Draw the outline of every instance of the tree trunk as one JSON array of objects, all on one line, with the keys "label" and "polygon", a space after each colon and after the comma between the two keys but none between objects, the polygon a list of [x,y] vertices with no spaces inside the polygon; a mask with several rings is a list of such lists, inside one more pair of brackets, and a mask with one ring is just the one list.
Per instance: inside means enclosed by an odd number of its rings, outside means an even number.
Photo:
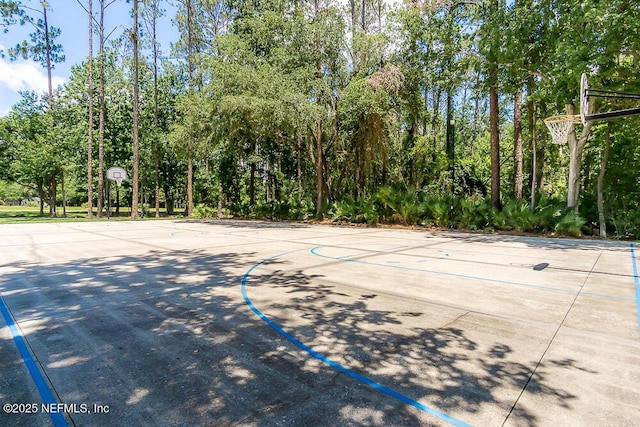
[{"label": "tree trunk", "polygon": [[302,204],[302,178],[301,161],[302,143],[302,139],[300,134],[298,134],[297,139],[297,175],[298,193],[297,197],[299,206]]},{"label": "tree trunk", "polygon": [[39,179],[37,185],[37,189],[39,196],[40,202],[39,206],[40,206],[39,212],[39,216],[42,217],[44,216],[44,208],[45,198],[44,183],[42,179]]},{"label": "tree trunk", "polygon": [[[476,147],[479,131],[478,132],[480,117],[480,95],[476,94],[474,105],[473,121],[472,130],[471,144],[470,151],[471,155],[474,155]],[[479,85],[480,78],[478,77],[477,85]]]},{"label": "tree trunk", "polygon": [[[568,142],[570,154],[569,176],[568,183],[568,188],[567,207],[574,210],[578,214],[579,181],[582,157],[582,153],[587,141],[589,135],[592,122],[587,122],[579,138],[577,137],[574,124],[572,126],[569,133]],[[567,104],[566,109],[568,115],[574,115],[574,106],[571,104]]]},{"label": "tree trunk", "polygon": [[[187,22],[187,40],[188,84],[188,90],[190,94],[193,87],[193,33],[193,21],[192,0],[186,0]],[[188,151],[187,195],[187,199],[186,216],[191,216],[194,210],[193,189],[193,150],[191,147]],[[190,131],[189,137],[191,140],[187,142],[190,146],[193,146],[193,136]]]},{"label": "tree trunk", "polygon": [[165,185],[163,191],[164,189],[165,199],[165,206],[168,217],[174,215],[174,198],[170,188],[168,185]]},{"label": "tree trunk", "polygon": [[523,196],[523,152],[522,129],[522,116],[521,112],[522,104],[522,91],[518,89],[515,96],[514,103],[514,199],[521,200]]},{"label": "tree trunk", "polygon": [[[47,2],[41,2],[43,9],[43,15],[45,38],[45,50],[47,69],[48,93],[48,97],[49,111],[53,111],[53,93],[52,82],[51,49],[49,38],[49,33],[47,11]],[[53,175],[50,184],[50,217],[56,217],[56,192],[57,184],[55,175]],[[54,130],[55,123],[52,123],[51,128],[52,134],[54,138],[58,138]]]},{"label": "tree trunk", "polygon": [[45,44],[47,69],[48,87],[49,108],[52,109],[53,107],[53,97],[52,83],[52,79],[51,52],[51,48],[49,38],[49,34],[47,14],[47,3],[42,1],[43,11],[45,38]]},{"label": "tree trunk", "polygon": [[435,161],[436,155],[438,149],[437,142],[437,123],[439,116],[440,91],[439,86],[438,89],[434,88],[433,92],[434,96],[433,101],[433,114],[432,118],[431,129],[433,140],[433,147],[432,160]]},{"label": "tree trunk", "polygon": [[104,28],[105,0],[100,0],[100,4],[99,53],[99,145],[98,154],[99,158],[98,165],[98,189],[97,212],[97,217],[102,217],[102,212],[104,208],[104,137],[105,115],[105,55],[104,51],[105,37]]},{"label": "tree trunk", "polygon": [[159,116],[158,85],[158,52],[157,29],[158,5],[155,1],[153,5],[152,25],[153,51],[154,83],[153,81],[154,91],[154,126],[155,130],[154,137],[154,161],[155,183],[155,217],[160,218],[160,202],[159,198],[160,194],[159,169],[159,142],[158,138]]},{"label": "tree trunk", "polygon": [[188,165],[187,178],[187,203],[185,215],[188,217],[192,215],[194,210],[193,189],[193,164],[192,157],[189,153]]},{"label": "tree trunk", "polygon": [[219,180],[218,183],[218,193],[217,210],[217,214],[218,218],[222,218],[223,214],[222,209],[223,211],[223,189],[221,180]]},{"label": "tree trunk", "polygon": [[605,146],[602,154],[600,171],[597,180],[597,203],[599,222],[599,233],[600,237],[605,238],[607,237],[605,212],[604,207],[604,200],[603,193],[605,172],[610,150],[611,139],[610,124],[607,124],[607,127],[605,137]]},{"label": "tree trunk", "polygon": [[55,175],[53,175],[49,183],[49,217],[54,218],[56,217],[56,195],[57,181]]},{"label": "tree trunk", "polygon": [[499,130],[499,115],[498,92],[498,77],[496,64],[490,64],[489,71],[490,99],[490,141],[491,163],[491,206],[496,209],[501,209],[500,186],[500,160],[499,145],[500,141]]},{"label": "tree trunk", "polygon": [[132,190],[131,219],[138,218],[139,176],[139,110],[139,71],[138,48],[138,0],[133,0],[133,30],[131,34],[133,45],[133,127],[132,131],[133,135],[133,167]]},{"label": "tree trunk", "polygon": [[87,183],[88,199],[87,214],[88,218],[93,218],[93,172],[92,168],[93,134],[93,0],[89,0],[89,7],[88,11],[89,19],[89,47],[88,70],[88,100],[89,104],[88,123],[88,137],[87,160]]},{"label": "tree trunk", "polygon": [[160,196],[159,173],[159,156],[157,150],[157,145],[154,155],[155,180],[155,189],[154,193],[155,201],[155,218],[160,218]]},{"label": "tree trunk", "polygon": [[451,137],[452,133],[451,124],[452,119],[453,99],[452,89],[448,89],[446,94],[447,98],[446,123],[445,146],[445,150],[451,163],[453,159],[453,148],[452,146],[453,142]]},{"label": "tree trunk", "polygon": [[316,185],[317,192],[316,205],[316,217],[319,221],[323,216],[323,163],[322,156],[323,158],[322,141],[322,120],[318,119],[316,123]]},{"label": "tree trunk", "polygon": [[66,207],[67,207],[66,189],[65,186],[65,178],[64,169],[61,173],[61,180],[62,200],[63,213],[62,217],[65,218],[67,217]]},{"label": "tree trunk", "polygon": [[532,156],[531,181],[531,211],[535,211],[536,199],[536,166],[537,161],[536,154],[536,133],[535,105],[530,96],[533,93],[535,82],[531,75],[528,82],[527,89],[528,101],[527,99],[528,122],[530,141],[529,145],[531,150]]},{"label": "tree trunk", "polygon": [[[254,160],[250,164],[250,169],[249,194],[249,204],[252,209],[255,205],[255,178],[257,166]],[[257,146],[255,142],[252,142],[250,149],[252,158],[256,153]]]}]

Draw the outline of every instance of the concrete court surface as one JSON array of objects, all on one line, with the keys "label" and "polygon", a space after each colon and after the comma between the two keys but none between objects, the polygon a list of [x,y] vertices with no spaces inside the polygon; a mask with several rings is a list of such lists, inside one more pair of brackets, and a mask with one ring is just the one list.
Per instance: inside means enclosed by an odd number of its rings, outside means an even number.
[{"label": "concrete court surface", "polygon": [[385,425],[568,426],[637,425],[640,418],[640,346],[639,287],[634,244],[626,242],[577,240],[246,221],[105,221],[37,224],[0,225],[0,404],[0,426],[32,426],[57,425],[100,426],[149,425],[336,426]]}]

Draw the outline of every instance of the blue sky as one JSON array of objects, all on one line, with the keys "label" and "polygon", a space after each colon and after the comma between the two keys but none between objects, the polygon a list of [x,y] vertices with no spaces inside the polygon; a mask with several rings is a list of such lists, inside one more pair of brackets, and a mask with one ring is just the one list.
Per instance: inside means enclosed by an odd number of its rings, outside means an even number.
[{"label": "blue sky", "polygon": [[[62,32],[58,41],[62,44],[66,58],[64,63],[56,64],[52,74],[54,87],[64,83],[69,77],[72,66],[81,62],[88,56],[88,16],[77,0],[49,0],[48,20],[50,25],[60,28]],[[14,104],[20,99],[19,91],[26,90],[47,92],[47,72],[41,65],[32,61],[11,61],[7,58],[0,58],[0,116],[6,115]],[[131,10],[133,5],[123,0],[116,0],[105,12],[105,26],[107,33],[116,28],[110,39],[116,38],[127,28],[132,26]],[[175,8],[168,2],[164,2],[165,16],[160,19],[158,30],[158,36],[163,54],[169,54],[170,44],[178,39],[178,32],[172,25],[171,20],[175,13]],[[6,49],[25,39],[30,40],[29,33],[33,32],[33,28],[28,24],[24,26],[14,25],[7,34],[0,33],[0,47]],[[22,0],[29,7],[40,8],[40,0]],[[94,55],[98,50],[97,37],[94,35]],[[94,14],[98,8],[98,1],[94,0]],[[80,0],[87,8],[88,0]]]}]

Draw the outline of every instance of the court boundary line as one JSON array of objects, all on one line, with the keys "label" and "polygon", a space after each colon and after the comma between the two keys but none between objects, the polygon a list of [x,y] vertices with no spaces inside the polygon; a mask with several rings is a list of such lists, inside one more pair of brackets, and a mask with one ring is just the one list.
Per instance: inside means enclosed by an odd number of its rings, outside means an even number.
[{"label": "court boundary line", "polygon": [[[502,426],[506,424],[528,387],[532,379],[541,365],[551,346],[554,342],[561,329],[564,325],[568,317],[583,289],[589,279],[590,275],[587,275],[584,279],[578,291],[574,297],[566,312],[544,350],[537,363],[513,404],[509,412],[503,421]],[[602,249],[592,266],[592,270],[595,268],[602,255],[603,251]]]},{"label": "court boundary line", "polygon": [[638,326],[639,334],[640,332],[640,280],[638,274],[638,270],[636,260],[634,244],[630,242],[629,247],[631,253],[634,283],[636,302],[636,306]]},{"label": "court boundary line", "polygon": [[[4,318],[5,322],[11,333],[14,342],[27,368],[44,404],[47,405],[54,405],[60,403],[53,397],[53,391],[49,386],[43,374],[38,367],[40,363],[31,349],[26,339],[20,329],[2,295],[0,293],[0,311]],[[55,427],[66,427],[68,424],[62,412],[49,412],[49,415]]]},{"label": "court boundary line", "polygon": [[[559,288],[548,286],[538,285],[491,278],[439,271],[427,269],[423,269],[398,265],[377,263],[359,259],[340,257],[332,257],[318,252],[317,249],[329,246],[317,246],[310,249],[310,253],[317,257],[333,260],[339,262],[347,262],[382,267],[391,268],[408,271],[413,271],[453,277],[494,283],[511,286],[529,287],[530,288],[554,292],[575,294],[577,290]],[[589,292],[581,292],[582,295],[626,301],[633,301],[634,298],[623,297],[619,296]],[[370,251],[375,254],[384,253],[383,251]],[[589,277],[593,272],[586,272]]]},{"label": "court boundary line", "polygon": [[255,306],[249,297],[246,289],[248,279],[252,272],[262,265],[271,260],[296,252],[309,250],[306,248],[281,253],[264,259],[254,264],[244,275],[241,282],[241,291],[245,302],[252,311],[263,321],[282,336],[288,341],[308,354],[334,369],[348,376],[357,381],[406,404],[458,427],[470,427],[470,425],[447,414],[434,409],[358,373],[349,368],[338,363],[320,353],[303,343],[286,331],[279,325],[270,319]]}]

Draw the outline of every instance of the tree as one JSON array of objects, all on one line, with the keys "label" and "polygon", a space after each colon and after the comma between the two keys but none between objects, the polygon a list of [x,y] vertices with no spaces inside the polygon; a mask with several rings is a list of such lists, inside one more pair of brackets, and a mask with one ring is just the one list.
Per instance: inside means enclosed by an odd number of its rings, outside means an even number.
[{"label": "tree", "polygon": [[[195,63],[196,45],[201,39],[197,34],[194,17],[194,12],[195,6],[193,0],[179,0],[180,8],[177,20],[182,39],[178,47],[183,49],[186,53],[187,83],[187,96],[191,96],[191,92],[195,89]],[[193,135],[187,132],[183,141],[184,145],[187,163],[187,180],[186,191],[187,203],[185,211],[185,216],[190,216],[194,211],[193,187],[195,144]]]},{"label": "tree", "polygon": [[[55,44],[55,40],[61,33],[60,29],[55,27],[49,27],[47,14],[48,6],[48,2],[41,0],[42,11],[9,1],[8,7],[13,10],[17,7],[22,7],[22,16],[21,23],[29,23],[36,31],[30,34],[31,39],[30,43],[25,40],[8,50],[10,58],[14,60],[19,57],[26,59],[31,58],[45,67],[47,71],[48,81],[48,89],[49,101],[50,107],[53,103],[53,96],[52,77],[51,73],[55,63],[64,62],[65,58],[61,44]],[[36,19],[24,12],[24,9],[38,14],[43,17]]]},{"label": "tree", "polygon": [[389,151],[388,143],[391,132],[392,116],[392,98],[397,95],[403,82],[403,75],[397,67],[389,66],[365,78],[353,79],[344,90],[338,111],[343,137],[347,142],[348,164],[343,166],[342,170],[352,171],[354,180],[353,184],[355,198],[359,199],[365,195],[365,191],[387,183],[387,174]]},{"label": "tree", "polygon": [[77,0],[80,6],[87,12],[89,24],[88,27],[89,52],[88,59],[88,72],[87,87],[88,101],[87,152],[87,167],[86,171],[87,177],[87,212],[88,218],[93,218],[93,160],[94,104],[93,63],[93,26],[95,17],[93,15],[93,0],[88,0],[88,8],[85,8],[84,4]]},{"label": "tree", "polygon": [[500,0],[490,0],[488,10],[489,15],[484,24],[488,39],[485,53],[485,57],[489,88],[490,112],[491,170],[491,204],[494,208],[499,210],[501,206],[500,181],[501,177],[500,172],[500,135],[499,122],[500,118],[499,107],[499,79],[498,75],[499,53],[499,24],[500,20],[501,4]]},{"label": "tree", "polygon": [[160,169],[159,124],[159,106],[158,85],[159,63],[160,48],[157,36],[157,21],[163,14],[160,0],[147,0],[143,5],[142,18],[150,40],[152,51],[153,81],[153,143],[154,175],[154,183],[155,189],[154,193],[155,205],[155,217],[160,218]]},{"label": "tree", "polygon": [[[49,4],[45,1],[41,1],[42,11],[18,3],[12,2],[2,6],[4,17],[12,13],[21,16],[21,24],[28,23],[36,30],[30,34],[31,42],[25,40],[8,50],[9,55],[12,60],[21,57],[25,59],[30,58],[40,63],[47,70],[48,92],[48,107],[52,112],[54,108],[54,98],[52,82],[52,70],[55,63],[63,62],[65,58],[61,45],[53,43],[60,34],[60,29],[55,27],[49,27],[47,11]],[[62,173],[61,168],[55,173],[49,174],[49,182],[50,216],[56,217],[56,194],[58,173]],[[51,138],[55,138],[56,133],[52,130],[56,122],[50,121],[52,128],[49,134]],[[37,19],[27,13],[27,11],[38,14],[42,17]]]},{"label": "tree", "polygon": [[49,196],[50,214],[51,216],[51,205],[55,206],[55,188],[62,169],[63,163],[68,156],[63,152],[59,139],[54,136],[53,124],[56,118],[54,117],[55,111],[50,109],[48,98],[39,98],[34,92],[24,92],[21,99],[10,111],[7,137],[12,143],[13,150],[11,166],[11,173],[15,181],[24,186],[28,186],[36,190],[40,199],[40,215],[44,216],[44,204],[47,192]]},{"label": "tree", "polygon": [[137,218],[138,212],[138,205],[139,165],[139,75],[138,44],[139,35],[138,20],[138,0],[133,0],[133,28],[131,35],[133,46],[133,131],[133,168],[132,191],[131,216],[133,219]]},{"label": "tree", "polygon": [[88,202],[88,217],[93,218],[93,137],[94,125],[93,121],[94,117],[93,103],[94,103],[93,93],[94,89],[93,78],[93,24],[94,20],[93,11],[93,0],[88,0],[89,2],[88,16],[89,22],[89,45],[88,68],[88,136],[87,159],[87,188],[88,194],[87,198]]},{"label": "tree", "polygon": [[[20,19],[21,25],[25,22],[21,20],[25,18],[25,13],[21,6],[20,1],[10,0],[2,0],[0,3],[0,27],[3,33],[7,33],[12,25],[15,25]],[[0,54],[4,53],[0,49]]]},{"label": "tree", "polygon": [[98,188],[97,211],[97,216],[101,218],[103,214],[105,190],[104,185],[105,172],[104,157],[105,150],[104,141],[105,115],[105,45],[113,30],[108,34],[106,34],[104,19],[107,8],[113,4],[116,0],[99,0],[99,21],[98,25],[99,47],[99,56],[98,60],[99,66],[99,123],[98,150]]}]

